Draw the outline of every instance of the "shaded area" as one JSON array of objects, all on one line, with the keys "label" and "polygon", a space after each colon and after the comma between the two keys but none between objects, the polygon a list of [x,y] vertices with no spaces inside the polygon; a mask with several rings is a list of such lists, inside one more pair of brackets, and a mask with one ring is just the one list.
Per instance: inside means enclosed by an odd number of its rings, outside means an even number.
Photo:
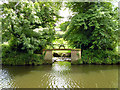
[{"label": "shaded area", "polygon": [[54,50],[53,53],[52,62],[61,61],[67,61],[71,62],[71,48],[70,50],[66,49],[67,50],[62,49],[60,50]]}]

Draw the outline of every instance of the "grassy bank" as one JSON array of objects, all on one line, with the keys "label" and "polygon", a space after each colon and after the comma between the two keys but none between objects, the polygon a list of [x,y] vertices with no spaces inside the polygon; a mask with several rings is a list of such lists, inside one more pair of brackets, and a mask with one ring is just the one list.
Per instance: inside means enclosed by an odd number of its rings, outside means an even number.
[{"label": "grassy bank", "polygon": [[9,46],[10,45],[3,45],[2,48],[2,64],[5,65],[39,65],[43,63],[43,55],[39,54],[32,54],[23,52],[19,52],[11,49]]},{"label": "grassy bank", "polygon": [[120,55],[118,55],[117,51],[116,53],[111,51],[105,51],[107,52],[103,51],[104,52],[100,51],[96,50],[96,52],[94,49],[94,52],[92,52],[88,50],[84,50],[83,52],[82,50],[82,56],[80,61],[79,59],[79,64],[119,64],[120,60]]},{"label": "grassy bank", "polygon": [[[23,52],[19,52],[11,49],[9,46],[10,45],[3,45],[2,50],[2,64],[5,65],[40,65],[44,63],[44,55],[40,54],[32,54]],[[94,50],[94,52],[88,50],[84,50],[82,51],[82,55],[81,59],[78,60],[78,64],[107,64],[105,65],[110,64],[119,64],[120,60],[120,55],[119,57],[118,53],[111,52],[109,51],[110,52],[107,51],[105,52]],[[69,49],[68,51],[53,51],[53,53],[55,52],[60,54],[63,53],[70,53]]]},{"label": "grassy bank", "polygon": [[31,55],[27,53],[15,52],[11,52],[13,53],[7,54],[7,55],[2,57],[2,64],[5,65],[41,65],[43,63],[43,59],[42,55],[37,54],[33,54]]}]

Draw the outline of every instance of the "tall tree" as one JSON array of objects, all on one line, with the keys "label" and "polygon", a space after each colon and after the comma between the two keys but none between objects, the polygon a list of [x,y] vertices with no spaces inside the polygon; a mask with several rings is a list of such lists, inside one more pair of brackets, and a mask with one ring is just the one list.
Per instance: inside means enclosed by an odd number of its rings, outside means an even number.
[{"label": "tall tree", "polygon": [[69,41],[72,46],[73,44],[76,48],[80,48],[84,50],[86,49],[97,50],[114,50],[117,44],[117,35],[115,33],[117,29],[118,31],[118,13],[117,8],[113,8],[113,5],[109,2],[75,2],[69,2],[68,4],[67,2],[67,7],[68,7],[74,12],[75,12],[74,16],[71,19],[70,23],[67,27],[66,33],[65,35],[65,39]]},{"label": "tall tree", "polygon": [[2,9],[2,29],[3,41],[4,39],[8,41],[9,41],[12,48],[14,50],[28,52],[32,53],[37,50],[41,50],[43,48],[54,39],[54,32],[55,34],[54,26],[56,22],[60,16],[59,17],[58,12],[59,8],[60,10],[61,4],[60,2],[38,2],[26,1],[28,0],[22,1],[22,0],[18,2],[14,2],[4,3]]}]

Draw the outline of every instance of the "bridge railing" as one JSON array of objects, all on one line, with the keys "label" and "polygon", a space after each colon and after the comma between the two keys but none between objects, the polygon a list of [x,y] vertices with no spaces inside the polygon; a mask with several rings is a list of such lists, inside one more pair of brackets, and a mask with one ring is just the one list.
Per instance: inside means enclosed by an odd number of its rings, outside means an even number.
[{"label": "bridge railing", "polygon": [[47,49],[65,49],[68,48],[66,49],[71,49],[71,46],[66,44],[50,44],[52,45],[47,45]]}]

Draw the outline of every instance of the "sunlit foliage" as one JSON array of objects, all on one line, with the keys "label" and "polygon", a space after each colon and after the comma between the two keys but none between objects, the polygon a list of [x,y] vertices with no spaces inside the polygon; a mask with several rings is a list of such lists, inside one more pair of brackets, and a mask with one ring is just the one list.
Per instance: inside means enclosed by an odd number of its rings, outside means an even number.
[{"label": "sunlit foliage", "polygon": [[60,9],[61,5],[61,3],[57,2],[35,2],[29,1],[25,0],[27,1],[12,2],[6,3],[3,4],[2,13],[2,31],[3,41],[8,41],[11,46],[12,49],[14,50],[26,52],[32,53],[37,50],[39,51],[40,50],[44,48],[45,48],[48,43],[51,43],[54,38],[55,29],[54,31],[55,24],[59,17],[60,17],[58,14],[58,10]]},{"label": "sunlit foliage", "polygon": [[[68,2],[66,6],[74,12],[74,15],[69,22],[69,26],[68,24],[66,28],[66,32],[64,38],[64,39],[69,41],[70,42],[68,43],[77,48],[81,48],[83,50],[81,51],[88,50],[88,54],[83,52],[83,57],[87,57],[88,58],[89,56],[96,57],[99,59],[103,58],[107,58],[110,60],[112,59],[107,57],[110,56],[110,58],[112,54],[115,54],[115,49],[118,43],[118,39],[116,33],[117,30],[118,32],[118,8],[113,8],[113,5],[109,2]],[[87,56],[84,56],[85,55]]]}]

